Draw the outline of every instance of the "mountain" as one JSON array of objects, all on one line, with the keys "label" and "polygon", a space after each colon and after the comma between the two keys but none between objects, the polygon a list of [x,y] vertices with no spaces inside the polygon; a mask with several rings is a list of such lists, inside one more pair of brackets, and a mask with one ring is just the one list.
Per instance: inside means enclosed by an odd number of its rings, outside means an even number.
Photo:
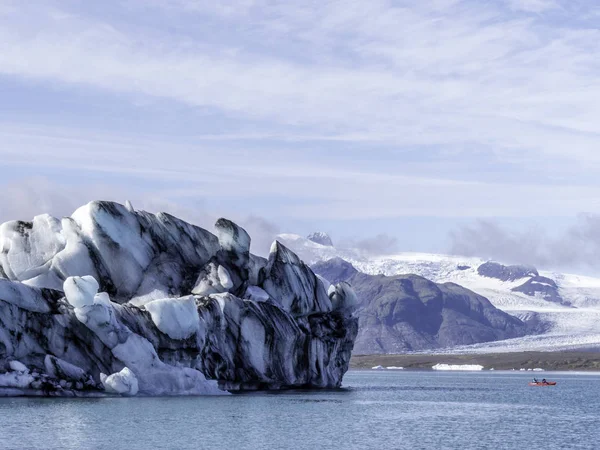
[{"label": "mountain", "polygon": [[342,249],[320,246],[298,235],[287,234],[277,237],[280,241],[302,256],[303,260],[312,264],[338,257],[350,262],[356,269],[366,274],[394,276],[404,274],[413,274],[421,276],[435,283],[456,283],[486,298],[497,308],[522,320],[534,334],[527,336],[494,342],[455,347],[454,352],[490,352],[519,351],[600,350],[600,279],[586,276],[539,270],[528,266],[511,266],[479,258],[423,253],[401,253],[389,255],[372,256],[355,249]]},{"label": "mountain", "polygon": [[493,278],[505,282],[526,281],[510,289],[514,292],[519,292],[531,297],[539,297],[545,300],[569,306],[572,305],[561,297],[557,283],[548,277],[541,276],[535,267],[515,265],[506,266],[499,263],[490,261],[482,264],[477,268],[477,272],[481,277]]},{"label": "mountain", "polygon": [[527,326],[518,319],[494,307],[487,299],[453,283],[437,284],[417,275],[369,275],[358,271],[349,263],[339,257],[318,263],[311,266],[315,273],[335,283],[346,282],[351,285],[359,300],[359,331],[355,346],[355,354],[393,353],[439,349],[524,336],[527,332]]},{"label": "mountain", "polygon": [[308,240],[321,245],[329,247],[333,247],[333,243],[331,237],[327,234],[323,232],[315,232],[310,234],[307,238]]},{"label": "mountain", "polygon": [[214,234],[166,214],[151,214],[112,202],[92,202],[60,220],[48,215],[36,216],[32,222],[13,221],[0,225],[0,395],[60,395],[75,396],[113,394],[171,395],[217,393],[229,390],[339,387],[346,371],[357,332],[358,319],[353,315],[357,298],[345,283],[326,288],[323,283],[294,253],[278,242],[274,242],[267,260],[250,254],[250,238],[246,231],[227,219],[217,220]]}]

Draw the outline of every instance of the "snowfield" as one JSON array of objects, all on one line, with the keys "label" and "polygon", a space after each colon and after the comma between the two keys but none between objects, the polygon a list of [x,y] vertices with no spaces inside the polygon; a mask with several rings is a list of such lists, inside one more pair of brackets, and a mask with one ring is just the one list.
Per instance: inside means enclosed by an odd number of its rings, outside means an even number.
[{"label": "snowfield", "polygon": [[[309,264],[337,257],[342,258],[352,263],[356,269],[368,274],[381,274],[389,276],[403,274],[417,274],[437,283],[455,283],[471,290],[489,299],[494,306],[529,323],[538,323],[542,334],[507,340],[454,348],[447,351],[455,353],[482,352],[550,351],[600,349],[600,278],[540,270],[539,275],[553,280],[557,284],[559,294],[567,305],[549,301],[541,295],[529,295],[511,290],[532,280],[532,275],[507,282],[480,275],[477,269],[488,260],[477,258],[436,254],[404,252],[393,255],[370,257],[351,249],[339,250],[331,246],[324,246],[297,235],[283,234],[278,237],[284,244],[289,246]],[[533,284],[550,285],[544,282],[533,281]]]}]

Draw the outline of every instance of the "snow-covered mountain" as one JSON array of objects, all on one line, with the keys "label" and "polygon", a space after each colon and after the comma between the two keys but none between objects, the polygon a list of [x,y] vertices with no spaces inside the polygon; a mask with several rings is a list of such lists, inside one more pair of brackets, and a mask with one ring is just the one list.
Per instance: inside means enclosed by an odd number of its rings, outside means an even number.
[{"label": "snow-covered mountain", "polygon": [[486,297],[496,307],[526,322],[539,333],[533,335],[491,343],[477,344],[459,348],[454,351],[494,351],[600,349],[600,278],[538,270],[531,267],[502,265],[479,258],[423,253],[400,253],[392,255],[370,256],[354,249],[337,249],[333,247],[320,245],[298,235],[282,234],[277,238],[291,248],[306,261],[312,264],[338,257],[350,262],[359,271],[373,275],[381,274],[390,276],[402,274],[415,274],[437,283],[455,283]]},{"label": "snow-covered mountain", "polygon": [[486,298],[454,283],[437,284],[417,275],[370,275],[358,271],[348,262],[339,257],[316,263],[311,267],[315,273],[335,283],[346,282],[350,284],[358,299],[359,330],[354,349],[354,354],[399,353],[442,349],[462,345],[467,345],[524,336],[531,331],[525,323],[493,306]]},{"label": "snow-covered mountain", "polygon": [[307,238],[308,240],[321,245],[333,247],[333,243],[331,238],[327,233],[323,232],[312,232]]}]

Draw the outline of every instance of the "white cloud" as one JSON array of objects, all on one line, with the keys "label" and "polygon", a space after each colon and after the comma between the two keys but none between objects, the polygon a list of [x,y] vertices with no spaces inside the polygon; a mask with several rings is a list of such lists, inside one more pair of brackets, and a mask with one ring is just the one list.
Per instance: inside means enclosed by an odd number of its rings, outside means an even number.
[{"label": "white cloud", "polygon": [[481,220],[469,225],[455,229],[451,235],[452,243],[451,252],[455,254],[487,258],[507,263],[530,264],[542,269],[597,272],[600,267],[600,261],[597,254],[600,249],[600,215],[580,214],[572,225],[557,234],[549,234],[547,227],[537,226],[523,230],[513,229],[501,225],[495,221]]},{"label": "white cloud", "polygon": [[[271,207],[287,217],[321,217],[344,219],[419,216],[442,217],[568,215],[581,211],[597,211],[600,188],[591,177],[600,166],[597,144],[600,133],[600,31],[575,25],[575,18],[560,25],[545,20],[543,14],[516,14],[500,2],[441,0],[425,2],[352,1],[294,2],[212,2],[173,0],[129,0],[126,8],[113,15],[78,9],[58,1],[6,2],[0,13],[0,75],[69,94],[73,90],[117,94],[121,100],[143,104],[146,99],[160,98],[198,110],[226,126],[204,135],[191,128],[186,136],[170,135],[159,138],[148,128],[146,136],[51,129],[12,123],[0,124],[1,156],[5,165],[87,174],[113,174],[119,198],[129,177],[160,183],[160,197],[177,204],[177,198],[250,199],[246,208],[267,208],[273,197],[289,199],[285,204]],[[539,0],[511,2],[512,8],[535,13],[552,10],[570,14],[558,3]],[[344,158],[344,151],[362,148],[362,159]],[[322,156],[310,158],[305,150],[323,147]],[[327,156],[329,149],[336,149],[336,157]]]},{"label": "white cloud", "polygon": [[[224,146],[178,144],[157,139],[135,140],[116,135],[66,135],[45,129],[30,128],[5,130],[0,126],[0,140],[10,147],[20,148],[19,152],[3,152],[3,165],[8,168],[36,168],[42,160],[45,167],[69,172],[64,178],[76,186],[81,176],[87,177],[87,189],[72,188],[74,206],[95,198],[115,199],[121,201],[130,198],[139,207],[149,203],[151,211],[158,209],[152,204],[183,205],[202,199],[214,205],[223,204],[222,209],[212,208],[212,217],[237,211],[240,217],[254,214],[312,220],[346,220],[388,218],[415,216],[440,217],[471,217],[572,215],[582,211],[600,212],[600,187],[576,182],[543,183],[538,180],[508,182],[500,180],[465,180],[465,167],[456,171],[444,161],[440,162],[440,175],[433,175],[430,164],[412,166],[407,162],[384,168],[371,169],[361,166],[361,161],[330,158],[325,150],[317,159],[303,148],[298,149],[282,147],[271,150],[241,150]],[[101,180],[109,174],[112,183],[94,187],[93,180]],[[32,213],[44,210],[39,202],[21,201],[32,206]],[[178,208],[177,213],[187,219],[192,207]],[[541,161],[540,170],[545,171],[545,165]],[[6,203],[12,196],[10,189]]]},{"label": "white cloud", "polygon": [[518,11],[523,11],[537,13],[541,13],[546,11],[560,8],[558,2],[554,0],[507,0],[511,8]]},{"label": "white cloud", "polygon": [[[578,30],[510,16],[488,3],[484,9],[479,2],[453,1],[426,2],[395,7],[385,1],[363,2],[323,2],[309,7],[265,2],[230,3],[220,8],[201,2],[188,3],[173,1],[157,3],[173,12],[194,11],[213,15],[225,26],[245,24],[245,30],[232,33],[227,42],[203,41],[204,35],[175,38],[164,30],[121,26],[83,15],[57,15],[55,10],[40,7],[29,17],[13,13],[6,17],[0,32],[0,72],[12,76],[54,81],[64,85],[75,84],[121,93],[162,97],[198,107],[209,107],[237,120],[261,120],[299,135],[366,136],[366,140],[386,141],[399,146],[475,144],[505,152],[517,147],[523,153],[546,154],[561,159],[597,158],[594,143],[600,130],[600,84],[597,80],[600,33],[593,30]],[[538,9],[552,6],[548,1],[520,1],[521,8]],[[578,140],[577,148],[565,145],[565,140]],[[175,21],[179,16],[166,15],[166,20]]]},{"label": "white cloud", "polygon": [[197,195],[191,199],[169,198],[168,192],[147,190],[143,191],[120,186],[90,183],[84,186],[76,186],[65,183],[59,183],[45,177],[29,177],[7,183],[0,183],[0,224],[12,220],[30,221],[37,215],[46,213],[58,217],[69,216],[79,207],[93,200],[105,200],[114,201],[124,204],[126,199],[132,201],[134,208],[155,213],[165,212],[211,231],[216,220],[222,216],[226,217],[245,227],[252,237],[252,251],[257,254],[268,255],[271,244],[281,230],[276,224],[262,217],[228,209],[227,207],[212,209],[203,200],[202,196]]}]

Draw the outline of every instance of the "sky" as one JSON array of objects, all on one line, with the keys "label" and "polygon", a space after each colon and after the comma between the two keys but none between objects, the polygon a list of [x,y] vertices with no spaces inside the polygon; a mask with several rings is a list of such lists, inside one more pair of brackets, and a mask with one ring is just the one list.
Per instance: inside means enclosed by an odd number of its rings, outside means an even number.
[{"label": "sky", "polygon": [[[131,200],[137,209],[169,212],[208,228],[217,216],[231,217],[267,243],[277,232],[327,231],[340,243],[380,239],[391,250],[465,253],[517,262],[557,265],[548,249],[569,247],[574,238],[587,251],[588,238],[600,249],[592,224],[600,212],[600,5],[588,0],[269,1],[131,0],[96,2],[77,0],[0,0],[0,220],[29,219],[42,212],[65,216],[92,199]],[[593,254],[580,261],[575,253],[568,264],[595,266]],[[525,252],[523,242],[536,248]]]}]

